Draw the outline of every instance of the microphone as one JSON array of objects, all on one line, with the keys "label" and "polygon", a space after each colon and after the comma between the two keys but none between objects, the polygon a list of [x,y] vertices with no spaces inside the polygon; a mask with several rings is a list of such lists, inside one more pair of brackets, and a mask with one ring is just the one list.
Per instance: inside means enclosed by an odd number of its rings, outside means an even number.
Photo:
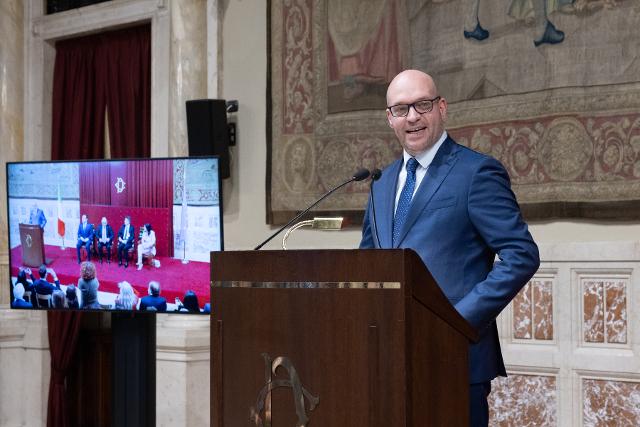
[{"label": "microphone", "polygon": [[370,173],[369,169],[362,168],[355,172],[352,177],[344,182],[333,188],[326,193],[315,202],[303,211],[297,215],[286,224],[279,229],[265,240],[254,248],[254,250],[258,250],[280,233],[286,228],[299,219],[326,198],[337,190],[350,183],[354,181],[361,181],[369,177]]},{"label": "microphone", "polygon": [[372,217],[376,242],[379,249],[381,247],[379,239],[377,226],[376,215],[375,204],[373,190],[374,186],[374,182],[380,178],[382,173],[381,170],[376,168],[372,172],[371,174],[370,193],[372,209]]}]

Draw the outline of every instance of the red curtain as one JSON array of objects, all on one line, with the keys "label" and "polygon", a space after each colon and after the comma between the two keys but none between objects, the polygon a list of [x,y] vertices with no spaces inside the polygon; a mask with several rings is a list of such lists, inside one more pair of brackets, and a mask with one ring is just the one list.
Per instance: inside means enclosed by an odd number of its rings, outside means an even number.
[{"label": "red curtain", "polygon": [[66,426],[70,424],[68,407],[66,394],[65,379],[69,371],[74,354],[81,324],[81,313],[68,311],[48,311],[48,333],[51,361],[51,376],[49,388],[47,418],[47,426],[51,427]]},{"label": "red curtain", "polygon": [[107,103],[109,122],[109,134],[111,154],[113,158],[142,157],[150,157],[150,93],[151,89],[150,68],[151,55],[150,50],[150,27],[146,26],[113,33],[104,42],[104,61],[107,90]]},{"label": "red curtain", "polygon": [[52,114],[52,157],[62,159],[104,158],[105,109],[108,109],[110,149],[113,158],[150,156],[150,96],[151,90],[150,67],[150,24],[144,26],[109,32],[57,42],[53,81]]},{"label": "red curtain", "polygon": [[[112,157],[150,157],[150,25],[143,26],[57,42],[53,81],[52,106],[52,147],[51,156],[53,160],[97,159],[105,157],[104,148],[105,110],[108,105],[110,117],[110,148]],[[51,378],[48,398],[47,427],[69,426],[65,381],[74,355],[83,313],[70,311],[49,311],[48,316],[48,330],[51,359]],[[117,63],[118,76],[111,75],[114,67],[113,63]],[[98,199],[108,196],[97,192],[93,195]]]},{"label": "red curtain", "polygon": [[132,206],[166,208],[173,208],[173,167],[172,160],[157,160],[155,161],[135,162],[127,163],[127,168],[126,175],[130,181],[135,183],[134,191],[127,192],[127,205]]},{"label": "red curtain", "polygon": [[92,162],[90,163],[80,163],[79,172],[79,189],[80,203],[92,204],[111,205],[110,166],[108,162]]},{"label": "red curtain", "polygon": [[52,99],[52,159],[76,159],[99,158],[104,157],[104,125],[106,101],[103,81],[96,79],[96,70],[100,68],[96,60],[96,36],[63,41],[56,43],[56,53]]},{"label": "red curtain", "polygon": [[[173,208],[173,161],[169,159],[154,159],[152,160],[122,161],[102,162],[86,162],[80,163],[79,183],[80,187],[80,204],[98,204],[133,207],[164,208]],[[118,178],[122,180],[120,190],[116,185]]]}]

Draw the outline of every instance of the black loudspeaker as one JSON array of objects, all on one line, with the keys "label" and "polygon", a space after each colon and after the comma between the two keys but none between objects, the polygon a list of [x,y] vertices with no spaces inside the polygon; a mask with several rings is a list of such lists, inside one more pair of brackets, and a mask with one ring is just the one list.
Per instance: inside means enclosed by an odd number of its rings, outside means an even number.
[{"label": "black loudspeaker", "polygon": [[221,178],[227,178],[230,176],[229,155],[229,132],[227,120],[226,105],[226,101],[219,99],[186,100],[186,105],[188,136],[189,156],[206,156],[215,155],[220,157],[220,174]]}]

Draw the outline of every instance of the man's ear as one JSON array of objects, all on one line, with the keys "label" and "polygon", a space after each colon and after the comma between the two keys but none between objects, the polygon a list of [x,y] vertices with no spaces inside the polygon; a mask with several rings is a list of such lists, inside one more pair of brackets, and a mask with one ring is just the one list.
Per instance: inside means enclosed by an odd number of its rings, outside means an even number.
[{"label": "man's ear", "polygon": [[387,119],[389,127],[393,128],[393,121],[392,123],[393,117],[388,109],[384,110],[386,111]]},{"label": "man's ear", "polygon": [[439,108],[442,121],[446,123],[448,116],[447,114],[448,106],[446,99],[442,98],[441,99],[439,103]]}]

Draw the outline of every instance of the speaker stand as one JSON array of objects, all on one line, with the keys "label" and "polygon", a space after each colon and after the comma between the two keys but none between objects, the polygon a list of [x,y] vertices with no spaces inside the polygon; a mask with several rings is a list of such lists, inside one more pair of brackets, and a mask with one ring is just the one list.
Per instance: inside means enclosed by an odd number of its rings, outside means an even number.
[{"label": "speaker stand", "polygon": [[147,313],[113,312],[111,320],[113,339],[113,368],[112,425],[120,427],[155,426],[156,394],[156,315]]}]

